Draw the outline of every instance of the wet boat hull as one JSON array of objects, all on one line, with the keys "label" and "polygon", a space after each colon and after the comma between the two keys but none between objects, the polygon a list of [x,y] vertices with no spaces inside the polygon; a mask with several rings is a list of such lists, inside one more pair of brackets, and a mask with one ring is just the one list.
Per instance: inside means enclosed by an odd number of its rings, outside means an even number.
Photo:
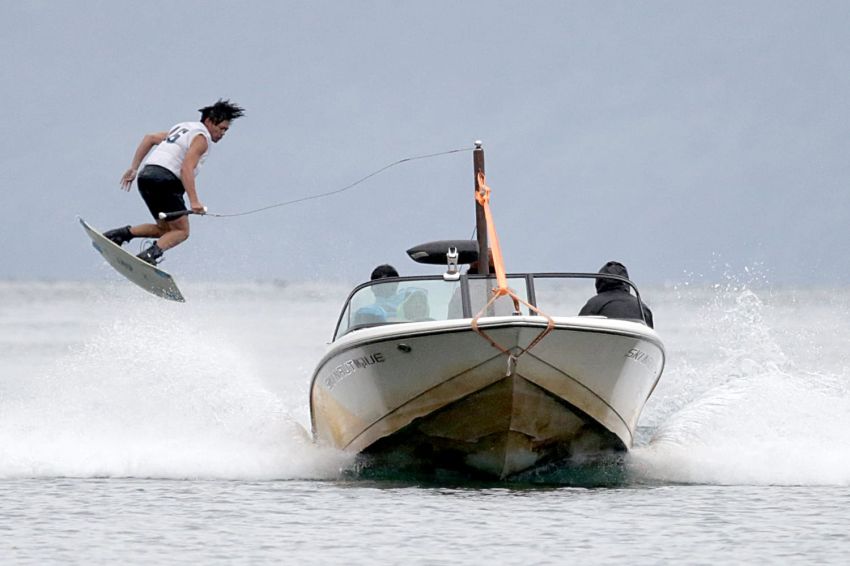
[{"label": "wet boat hull", "polygon": [[[663,370],[664,350],[654,331],[636,323],[573,317],[557,319],[555,330],[509,366],[508,358],[462,320],[385,326],[353,333],[336,342],[317,368],[311,387],[311,409],[314,439],[346,451],[361,453],[410,467],[441,467],[464,470],[476,475],[504,478],[562,459],[629,449],[640,413]],[[528,316],[483,319],[480,326],[502,347],[516,353],[529,345],[545,326],[544,318]]]}]

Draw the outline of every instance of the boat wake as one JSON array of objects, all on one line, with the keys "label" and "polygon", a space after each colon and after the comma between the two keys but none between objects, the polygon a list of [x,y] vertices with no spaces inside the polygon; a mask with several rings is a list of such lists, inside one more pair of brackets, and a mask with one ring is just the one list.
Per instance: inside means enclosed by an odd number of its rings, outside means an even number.
[{"label": "boat wake", "polygon": [[[261,288],[222,291],[212,298],[178,306],[146,297],[136,304],[124,294],[104,305],[85,306],[91,323],[83,336],[73,340],[61,320],[78,321],[77,311],[50,311],[55,320],[43,334],[22,334],[21,344],[78,344],[51,360],[12,364],[0,383],[0,477],[109,477],[233,479],[345,479],[358,466],[349,455],[315,447],[306,437],[309,371],[320,354],[328,320],[336,315],[338,292],[313,292]],[[590,481],[557,468],[527,480],[546,483],[626,484],[663,483],[850,486],[850,354],[844,352],[849,335],[850,294],[830,301],[810,290],[795,298],[736,284],[712,289],[704,286],[651,293],[668,353],[668,367],[641,418],[637,444],[625,460],[625,475],[616,463],[590,469]]]},{"label": "boat wake", "polygon": [[666,390],[656,392],[663,406],[655,415],[657,424],[649,443],[634,449],[629,457],[630,472],[638,481],[710,484],[779,485],[850,485],[850,438],[846,433],[850,420],[850,392],[847,387],[848,374],[843,371],[810,371],[803,366],[813,362],[804,360],[819,337],[803,328],[786,336],[772,330],[782,315],[746,286],[718,289],[718,293],[701,310],[706,333],[697,339],[704,341],[704,348],[716,353],[701,358],[696,347],[688,347],[695,359],[667,369]]},{"label": "boat wake", "polygon": [[175,311],[162,307],[152,317],[150,301],[142,309],[102,326],[94,336],[43,374],[15,383],[0,402],[0,477],[107,477],[260,479],[329,478],[338,476],[349,458],[334,451],[316,449],[294,415],[305,402],[301,391],[288,407],[281,396],[268,391],[234,342],[213,334]]}]

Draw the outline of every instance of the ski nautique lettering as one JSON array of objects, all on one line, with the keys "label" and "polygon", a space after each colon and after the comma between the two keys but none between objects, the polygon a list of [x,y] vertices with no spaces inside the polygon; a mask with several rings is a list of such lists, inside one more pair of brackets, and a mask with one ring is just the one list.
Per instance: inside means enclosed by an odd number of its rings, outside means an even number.
[{"label": "ski nautique lettering", "polygon": [[325,378],[324,383],[329,390],[333,389],[339,381],[348,376],[353,374],[359,369],[365,368],[372,365],[385,362],[385,357],[380,351],[369,355],[347,360],[334,367],[330,374]]},{"label": "ski nautique lettering", "polygon": [[646,366],[650,366],[654,364],[654,360],[652,356],[641,350],[637,348],[630,348],[624,357],[629,358],[633,360]]}]

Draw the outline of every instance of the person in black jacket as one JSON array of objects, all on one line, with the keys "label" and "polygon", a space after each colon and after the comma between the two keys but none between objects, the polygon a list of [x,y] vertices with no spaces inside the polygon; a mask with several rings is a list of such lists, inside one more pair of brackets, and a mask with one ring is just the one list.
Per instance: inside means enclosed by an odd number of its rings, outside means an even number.
[{"label": "person in black jacket", "polygon": [[[653,316],[648,306],[641,301],[639,306],[637,297],[631,294],[629,285],[623,281],[607,278],[597,278],[595,283],[597,295],[588,300],[584,307],[580,310],[579,316],[589,316],[596,315],[619,319],[644,320],[649,327],[654,328]],[[629,278],[626,268],[621,262],[609,261],[599,270],[599,274],[611,274]]]}]

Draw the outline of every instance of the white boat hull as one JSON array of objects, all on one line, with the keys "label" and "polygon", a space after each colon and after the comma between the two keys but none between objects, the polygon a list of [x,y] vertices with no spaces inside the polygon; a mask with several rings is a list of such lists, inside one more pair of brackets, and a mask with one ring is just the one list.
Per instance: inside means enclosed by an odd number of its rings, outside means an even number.
[{"label": "white boat hull", "polygon": [[[639,323],[588,317],[555,317],[555,330],[509,366],[508,357],[472,329],[469,319],[386,325],[352,332],[334,342],[314,373],[311,389],[311,410],[314,439],[346,451],[405,460],[415,466],[457,468],[492,477],[507,477],[557,460],[613,450],[629,450],[639,416],[662,372],[665,350],[654,331]],[[481,318],[478,325],[505,349],[516,353],[528,346],[546,326],[546,319],[534,315]]]}]

